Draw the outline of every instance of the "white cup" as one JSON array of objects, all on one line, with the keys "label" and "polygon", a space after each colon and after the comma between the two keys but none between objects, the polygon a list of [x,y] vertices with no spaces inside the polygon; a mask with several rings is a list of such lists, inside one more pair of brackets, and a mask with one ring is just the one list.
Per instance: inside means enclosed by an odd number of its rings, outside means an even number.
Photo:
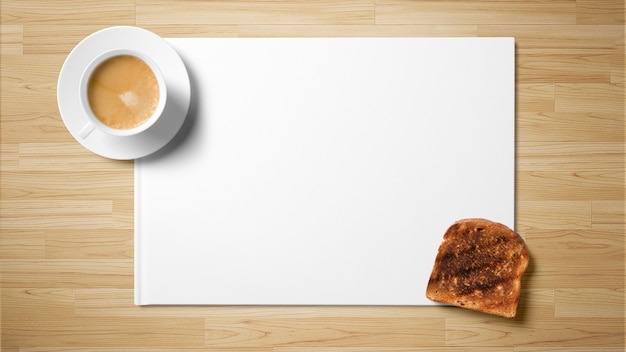
[{"label": "white cup", "polygon": [[[141,53],[125,49],[118,49],[106,52],[95,58],[86,68],[82,74],[80,82],[80,99],[81,105],[88,119],[84,126],[78,131],[78,136],[83,139],[87,138],[97,129],[107,134],[115,136],[135,136],[147,130],[156,123],[164,111],[167,100],[167,91],[165,82],[162,72],[152,59]],[[125,129],[114,128],[107,125],[97,118],[91,107],[88,96],[88,88],[90,79],[95,70],[103,63],[107,60],[120,55],[127,55],[136,57],[148,65],[154,74],[159,87],[159,101],[152,115],[138,126]]]}]

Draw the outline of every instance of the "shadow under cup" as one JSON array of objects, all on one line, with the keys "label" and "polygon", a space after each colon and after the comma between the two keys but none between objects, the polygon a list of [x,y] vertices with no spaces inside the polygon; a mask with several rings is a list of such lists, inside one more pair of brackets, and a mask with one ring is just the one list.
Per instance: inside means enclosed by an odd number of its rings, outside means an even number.
[{"label": "shadow under cup", "polygon": [[147,130],[161,117],[167,98],[167,91],[164,79],[160,70],[150,58],[143,54],[129,50],[113,50],[99,56],[90,63],[82,74],[80,85],[80,99],[81,105],[88,118],[87,122],[78,133],[80,138],[85,139],[96,129],[108,134],[116,136],[134,136]]}]

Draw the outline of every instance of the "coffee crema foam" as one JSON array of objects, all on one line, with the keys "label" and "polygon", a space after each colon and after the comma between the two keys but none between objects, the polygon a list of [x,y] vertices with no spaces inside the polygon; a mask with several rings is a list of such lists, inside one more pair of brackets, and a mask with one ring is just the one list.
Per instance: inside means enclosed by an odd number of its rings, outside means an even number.
[{"label": "coffee crema foam", "polygon": [[159,103],[160,94],[158,81],[153,71],[143,60],[131,55],[118,55],[110,58],[99,64],[90,76],[87,89],[87,95],[90,107],[93,113],[104,125],[116,129],[129,129],[139,126],[150,118],[154,113]]}]

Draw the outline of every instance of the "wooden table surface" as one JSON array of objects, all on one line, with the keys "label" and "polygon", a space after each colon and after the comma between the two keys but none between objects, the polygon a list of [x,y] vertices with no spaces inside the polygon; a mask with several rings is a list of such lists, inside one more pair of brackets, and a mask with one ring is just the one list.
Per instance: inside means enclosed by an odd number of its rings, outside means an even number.
[{"label": "wooden table surface", "polygon": [[[624,351],[624,272],[625,266],[624,145],[624,2],[616,0],[472,1],[346,0],[290,1],[112,0],[1,0],[1,13],[1,172],[0,235],[2,351],[197,351],[204,350],[301,352],[324,351]],[[64,126],[56,106],[56,81],[66,55],[83,37],[111,25],[139,25],[164,37],[515,36],[517,45],[516,66],[516,228],[526,240],[532,261],[522,282],[523,290],[517,318],[507,319],[451,307],[331,307],[323,306],[273,307],[255,306],[139,307],[133,306],[133,163],[108,160],[87,151],[74,140]]]}]

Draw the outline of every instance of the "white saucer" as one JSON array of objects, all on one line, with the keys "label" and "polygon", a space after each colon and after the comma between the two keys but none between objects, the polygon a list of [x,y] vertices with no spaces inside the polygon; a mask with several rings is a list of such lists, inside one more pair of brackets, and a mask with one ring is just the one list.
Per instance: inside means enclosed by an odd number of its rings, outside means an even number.
[{"label": "white saucer", "polygon": [[[174,137],[181,127],[186,117],[190,101],[190,83],[188,73],[182,60],[178,54],[164,39],[149,31],[140,28],[128,26],[115,26],[94,33],[82,40],[70,53],[64,63],[59,76],[57,90],[57,101],[62,118],[67,128],[77,141],[92,152],[111,159],[128,160],[144,157],[155,152],[163,147]],[[160,119],[146,131],[134,136],[115,136],[96,129],[84,139],[78,135],[89,119],[81,107],[79,89],[82,72],[95,58],[105,52],[116,49],[127,49],[142,53],[151,58],[161,70],[168,90],[168,101]]]}]

